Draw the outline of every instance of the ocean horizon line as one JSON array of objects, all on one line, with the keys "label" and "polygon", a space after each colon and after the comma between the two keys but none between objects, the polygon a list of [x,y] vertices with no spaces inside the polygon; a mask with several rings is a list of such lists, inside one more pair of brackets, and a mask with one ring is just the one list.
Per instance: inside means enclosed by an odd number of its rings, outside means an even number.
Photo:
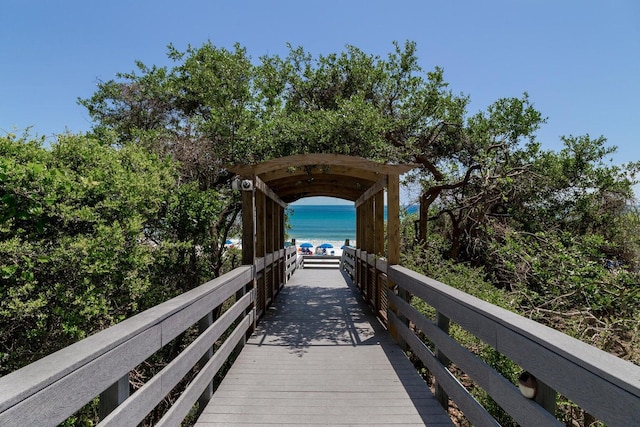
[{"label": "ocean horizon line", "polygon": [[304,240],[314,241],[316,243],[329,242],[341,242],[340,245],[344,244],[345,239],[355,240],[356,232],[356,211],[354,205],[303,205],[299,206],[290,206],[292,212],[288,217],[289,228],[287,231],[288,238],[295,238],[298,243]]},{"label": "ocean horizon line", "polygon": [[[297,241],[305,240],[344,242],[347,238],[351,241],[355,241],[356,235],[356,210],[355,205],[334,205],[300,205],[290,206],[290,213],[288,216],[288,222],[289,228],[286,233],[291,238],[296,238]],[[385,220],[387,219],[387,210],[385,206],[384,212]]]}]

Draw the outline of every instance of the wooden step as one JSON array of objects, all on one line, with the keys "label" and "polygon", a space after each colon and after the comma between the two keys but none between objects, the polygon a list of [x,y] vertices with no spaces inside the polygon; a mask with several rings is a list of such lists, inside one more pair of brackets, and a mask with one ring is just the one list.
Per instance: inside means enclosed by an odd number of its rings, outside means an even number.
[{"label": "wooden step", "polygon": [[303,256],[303,261],[302,268],[329,268],[334,269],[340,267],[341,256],[330,256],[320,255],[318,256]]}]

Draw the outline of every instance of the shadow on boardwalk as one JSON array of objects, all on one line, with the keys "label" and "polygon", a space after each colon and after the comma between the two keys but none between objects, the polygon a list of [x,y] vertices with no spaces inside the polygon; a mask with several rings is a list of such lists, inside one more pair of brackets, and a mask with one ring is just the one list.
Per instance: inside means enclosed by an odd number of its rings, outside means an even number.
[{"label": "shadow on boardwalk", "polygon": [[266,425],[311,425],[340,426],[355,425],[452,426],[451,421],[403,353],[364,303],[357,291],[349,286],[339,270],[316,270],[304,269],[297,272],[278,296],[273,307],[268,310],[198,421],[198,426],[231,425],[255,426]]},{"label": "shadow on boardwalk", "polygon": [[[314,271],[306,270],[298,272],[300,276],[304,275],[306,280],[302,282],[296,281],[286,286],[278,297],[276,304],[269,309],[260,324],[251,343],[259,345],[273,345],[286,347],[301,357],[312,346],[326,346],[345,345],[349,346],[378,345],[385,330],[372,315],[356,291],[347,285],[345,279],[335,271]],[[323,281],[321,285],[313,283]]]}]

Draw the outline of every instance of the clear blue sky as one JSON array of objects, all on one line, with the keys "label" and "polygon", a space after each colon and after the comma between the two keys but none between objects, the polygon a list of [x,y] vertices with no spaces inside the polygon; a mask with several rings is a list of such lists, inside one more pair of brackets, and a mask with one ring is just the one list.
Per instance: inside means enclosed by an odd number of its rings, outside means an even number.
[{"label": "clear blue sky", "polygon": [[90,130],[90,118],[75,100],[91,96],[99,80],[111,80],[117,72],[133,71],[135,59],[150,65],[173,65],[166,57],[166,47],[170,42],[182,51],[190,44],[196,47],[209,40],[216,46],[229,47],[239,41],[254,59],[264,54],[287,54],[286,44],[300,45],[315,55],[342,51],[349,43],[369,53],[383,56],[392,50],[392,41],[415,40],[423,69],[442,66],[452,91],[471,96],[471,114],[501,97],[520,96],[524,91],[549,121],[537,134],[545,149],[561,149],[559,135],[604,135],[618,150],[614,163],[640,160],[640,104],[640,0],[463,0],[453,1],[397,0],[249,1],[187,0],[178,1],[152,0],[102,1],[80,0],[0,0],[0,133],[19,132],[32,125],[31,133],[51,137],[64,131],[79,132]]}]

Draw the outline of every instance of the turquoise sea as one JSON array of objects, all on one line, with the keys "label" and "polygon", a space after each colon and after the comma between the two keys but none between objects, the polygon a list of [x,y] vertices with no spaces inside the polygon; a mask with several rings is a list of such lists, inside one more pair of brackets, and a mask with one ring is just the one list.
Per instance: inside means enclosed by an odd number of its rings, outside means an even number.
[{"label": "turquoise sea", "polygon": [[304,240],[325,241],[335,241],[344,242],[345,238],[355,242],[356,212],[354,205],[290,205],[289,223],[292,228],[287,232],[291,238],[295,238],[299,243]]},{"label": "turquoise sea", "polygon": [[[289,224],[291,228],[287,231],[289,238],[295,238],[298,243],[305,241],[315,241],[340,242],[344,243],[345,239],[349,239],[352,244],[355,243],[356,227],[356,210],[354,205],[289,205]],[[408,208],[408,212],[412,213],[417,211],[417,206],[412,206]],[[385,221],[387,213],[385,205]]]}]

